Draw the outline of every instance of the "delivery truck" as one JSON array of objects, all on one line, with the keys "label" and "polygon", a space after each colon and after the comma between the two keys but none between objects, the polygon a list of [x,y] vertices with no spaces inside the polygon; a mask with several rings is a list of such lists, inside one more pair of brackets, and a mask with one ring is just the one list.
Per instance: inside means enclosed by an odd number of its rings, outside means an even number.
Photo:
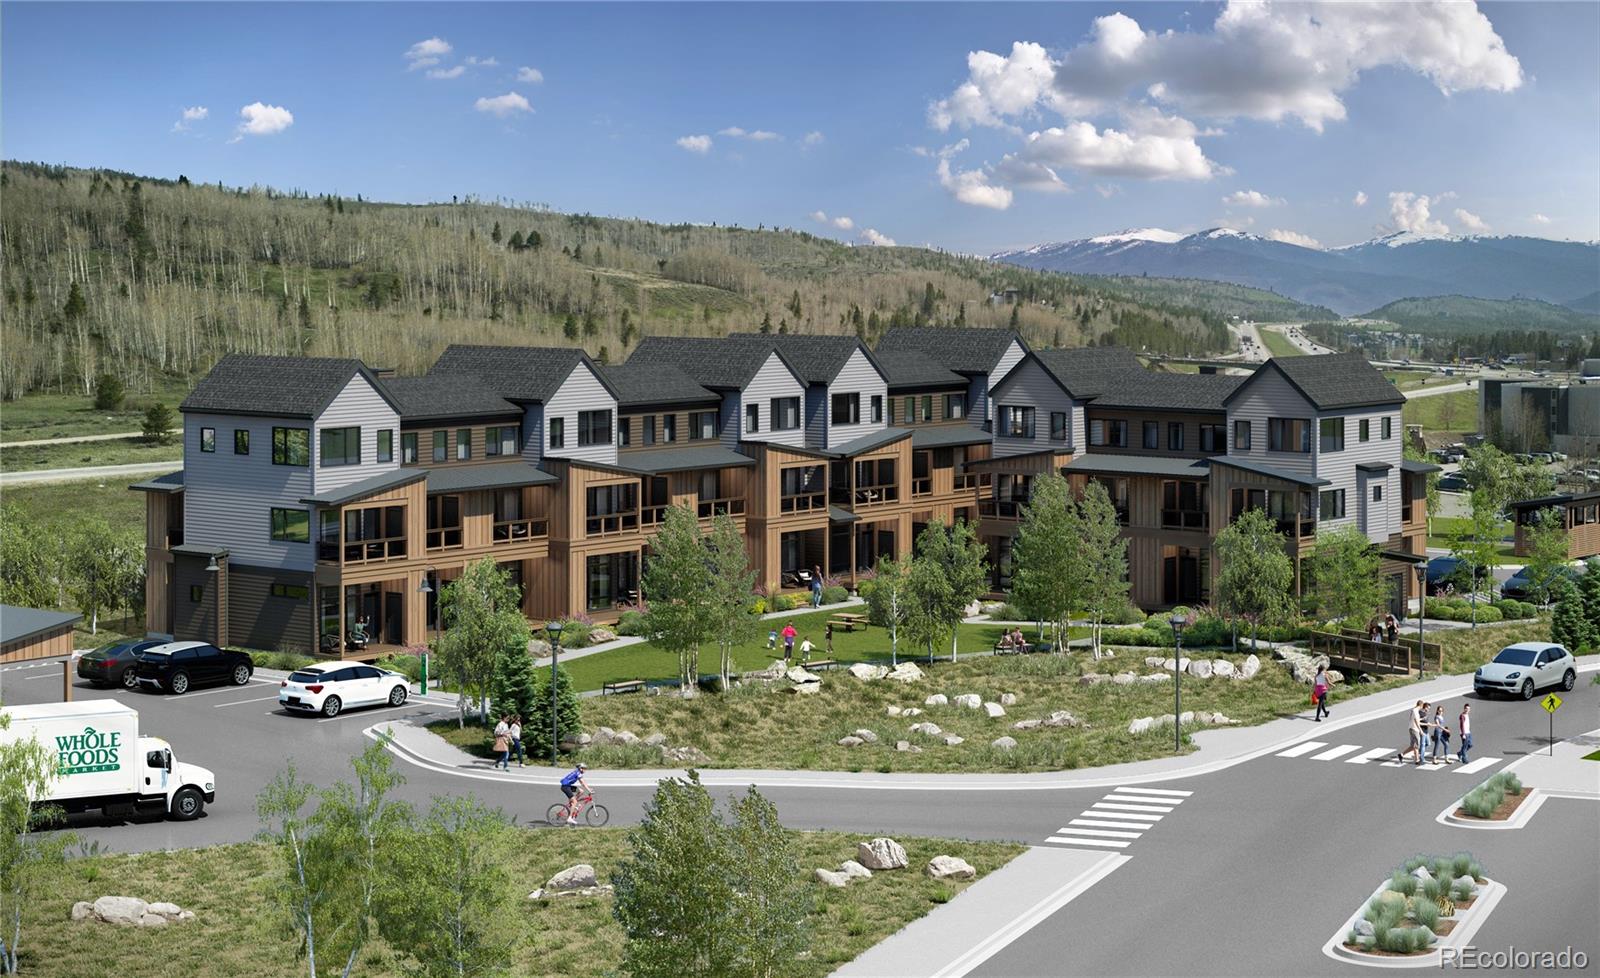
[{"label": "delivery truck", "polygon": [[69,813],[100,811],[109,817],[164,814],[181,821],[197,818],[215,797],[214,775],[210,770],[177,760],[169,743],[159,738],[140,735],[138,711],[111,698],[73,702],[4,707],[10,725],[0,731],[0,742],[34,738],[55,756],[55,773],[42,800]]}]

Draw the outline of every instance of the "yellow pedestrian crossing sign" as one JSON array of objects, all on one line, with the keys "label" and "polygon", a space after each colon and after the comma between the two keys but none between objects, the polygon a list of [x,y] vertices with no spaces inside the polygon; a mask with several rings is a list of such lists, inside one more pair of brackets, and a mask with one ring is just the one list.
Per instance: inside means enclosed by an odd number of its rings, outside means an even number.
[{"label": "yellow pedestrian crossing sign", "polygon": [[1562,704],[1564,701],[1553,693],[1551,693],[1541,701],[1541,704],[1548,713],[1553,714]]}]

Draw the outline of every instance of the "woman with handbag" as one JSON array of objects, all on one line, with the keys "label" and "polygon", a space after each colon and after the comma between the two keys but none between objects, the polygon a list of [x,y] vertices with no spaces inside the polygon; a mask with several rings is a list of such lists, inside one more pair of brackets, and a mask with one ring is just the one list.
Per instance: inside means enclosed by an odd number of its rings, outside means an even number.
[{"label": "woman with handbag", "polygon": [[1318,722],[1325,716],[1331,715],[1326,706],[1326,701],[1330,686],[1325,666],[1319,666],[1313,682],[1312,698],[1316,706],[1316,714],[1314,719]]}]

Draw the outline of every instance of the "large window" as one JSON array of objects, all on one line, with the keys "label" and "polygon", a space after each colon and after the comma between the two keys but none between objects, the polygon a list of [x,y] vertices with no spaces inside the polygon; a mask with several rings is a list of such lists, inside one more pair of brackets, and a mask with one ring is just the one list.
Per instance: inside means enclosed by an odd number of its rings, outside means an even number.
[{"label": "large window", "polygon": [[907,394],[902,401],[902,424],[911,424],[915,422],[916,410],[916,397]]},{"label": "large window", "polygon": [[830,405],[830,426],[854,425],[860,423],[860,394],[856,392],[832,394]]},{"label": "large window", "polygon": [[405,506],[383,506],[344,511],[344,563],[396,558],[406,556],[405,522]]},{"label": "large window", "polygon": [[950,420],[963,419],[966,415],[966,394],[946,394],[945,399],[945,417]]},{"label": "large window", "polygon": [[448,432],[443,430],[434,430],[432,434],[432,442],[431,457],[433,462],[440,463],[448,461]]},{"label": "large window", "polygon": [[642,445],[651,446],[656,443],[657,432],[656,415],[646,415],[641,418]]},{"label": "large window", "polygon": [[719,413],[715,411],[690,412],[688,417],[689,425],[689,440],[706,440],[715,439],[719,433]]},{"label": "large window", "polygon": [[1311,451],[1310,437],[1311,427],[1308,419],[1269,418],[1269,452],[1307,453]]},{"label": "large window", "polygon": [[462,428],[456,430],[455,441],[455,458],[459,461],[469,461],[472,456],[472,432],[470,428]]},{"label": "large window", "polygon": [[999,408],[1001,435],[1005,437],[1033,439],[1034,435],[1034,407],[1003,406]]},{"label": "large window", "polygon": [[677,417],[674,413],[661,416],[661,441],[664,443],[672,443],[676,441],[676,423]]},{"label": "large window", "polygon": [[275,541],[286,542],[305,543],[309,542],[309,510],[277,508],[270,508],[270,538]]},{"label": "large window", "polygon": [[430,549],[457,547],[462,545],[462,522],[460,501],[461,497],[457,495],[436,495],[427,497],[427,527],[426,546]]},{"label": "large window", "polygon": [[1250,451],[1252,447],[1251,437],[1252,431],[1251,421],[1245,420],[1235,420],[1234,425],[1234,448],[1238,451]]},{"label": "large window", "polygon": [[393,462],[393,440],[394,432],[389,429],[380,429],[377,434],[376,460],[381,463]]},{"label": "large window", "polygon": [[418,460],[418,435],[414,432],[403,432],[401,436],[401,464],[416,464]]},{"label": "large window", "polygon": [[1065,441],[1067,437],[1067,412],[1050,412],[1050,438],[1054,441]]},{"label": "large window", "polygon": [[513,456],[517,454],[520,441],[520,425],[511,425],[509,426],[488,427],[485,432],[485,456]]},{"label": "large window", "polygon": [[1226,452],[1226,428],[1222,425],[1212,425],[1204,424],[1199,426],[1200,442],[1200,450],[1206,452]]},{"label": "large window", "polygon": [[239,455],[249,455],[249,437],[250,433],[249,429],[234,429],[234,454]]},{"label": "large window", "polygon": [[1091,446],[1127,447],[1127,421],[1122,419],[1097,419],[1089,421],[1089,442]]},{"label": "large window", "polygon": [[564,448],[565,442],[564,417],[551,417],[548,422],[549,434],[549,448],[553,450]]},{"label": "large window", "polygon": [[807,511],[825,506],[825,469],[821,464],[783,468],[780,475],[780,511],[785,512]]},{"label": "large window", "polygon": [[1209,488],[1207,484],[1198,482],[1169,480],[1162,483],[1162,527],[1183,529],[1205,529],[1209,523]]},{"label": "large window", "polygon": [[1392,417],[1384,416],[1381,422],[1381,438],[1388,441],[1392,436]]},{"label": "large window", "polygon": [[273,427],[272,432],[272,464],[304,467],[309,465],[310,449],[310,429],[299,428]]},{"label": "large window", "polygon": [[918,417],[919,422],[927,423],[933,421],[933,397],[930,395],[923,395],[920,399]]},{"label": "large window", "polygon": [[1359,420],[1358,425],[1358,440],[1363,443],[1368,442],[1370,438],[1370,420],[1364,418]]},{"label": "large window", "polygon": [[1342,451],[1345,447],[1344,418],[1323,418],[1319,422],[1320,432],[1319,447],[1320,451],[1325,453]]},{"label": "large window", "polygon": [[883,395],[875,395],[871,395],[871,421],[874,423],[882,423],[884,420],[884,399]]},{"label": "large window", "polygon": [[1129,514],[1129,480],[1125,478],[1117,478],[1102,476],[1097,476],[1093,479],[1104,487],[1115,511],[1118,523],[1124,525],[1128,524]]},{"label": "large window", "polygon": [[800,428],[800,399],[796,397],[772,398],[770,408],[771,428],[775,431],[792,430]]},{"label": "large window", "polygon": [[320,461],[322,466],[329,467],[361,464],[361,429],[357,427],[320,429]]},{"label": "large window", "polygon": [[1319,511],[1321,520],[1332,520],[1345,518],[1345,489],[1335,489],[1320,492],[1320,504]]},{"label": "large window", "polygon": [[618,439],[618,443],[619,447],[630,447],[632,443],[632,437],[633,419],[626,417],[619,417],[617,425]]},{"label": "large window", "polygon": [[1154,421],[1143,421],[1142,426],[1142,448],[1149,450],[1159,449],[1159,423]]},{"label": "large window", "polygon": [[638,527],[639,513],[639,482],[630,482],[611,485],[589,487],[586,492],[586,533],[590,535],[605,535],[634,530]]},{"label": "large window", "polygon": [[1184,425],[1180,422],[1168,422],[1168,451],[1183,451],[1185,443]]}]

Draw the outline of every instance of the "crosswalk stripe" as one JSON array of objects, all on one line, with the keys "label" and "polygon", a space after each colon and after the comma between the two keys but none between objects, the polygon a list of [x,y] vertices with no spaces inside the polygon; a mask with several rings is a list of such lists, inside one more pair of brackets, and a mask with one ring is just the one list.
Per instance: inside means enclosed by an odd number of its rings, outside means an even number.
[{"label": "crosswalk stripe", "polygon": [[1114,790],[1119,793],[1127,793],[1151,795],[1178,797],[1186,798],[1192,795],[1192,791],[1186,791],[1166,789],[1154,789],[1135,787],[1120,787]]},{"label": "crosswalk stripe", "polygon": [[1455,769],[1455,773],[1462,774],[1473,773],[1477,771],[1482,770],[1499,762],[1502,759],[1498,757],[1485,757],[1470,762]]},{"label": "crosswalk stripe", "polygon": [[1289,758],[1298,757],[1329,745],[1323,742],[1309,741],[1293,746],[1286,750],[1279,752],[1276,756]]},{"label": "crosswalk stripe", "polygon": [[1097,808],[1119,810],[1134,812],[1169,813],[1174,809],[1167,806],[1141,805],[1126,804],[1120,803],[1100,802],[1092,806]]},{"label": "crosswalk stripe", "polygon": [[1053,843],[1069,845],[1086,845],[1103,846],[1119,848],[1125,848],[1129,845],[1129,841],[1103,839],[1075,838],[1052,836],[1045,841]]},{"label": "crosswalk stripe", "polygon": [[1095,803],[1086,814],[1099,814],[1117,818],[1132,819],[1146,821],[1153,823],[1161,820],[1165,816],[1158,814],[1142,814],[1122,811],[1117,809],[1127,809],[1133,806]]},{"label": "crosswalk stripe", "polygon": [[1365,764],[1377,758],[1387,756],[1391,756],[1394,752],[1390,747],[1381,747],[1368,750],[1359,755],[1345,759],[1345,763],[1361,764]]},{"label": "crosswalk stripe", "polygon": [[1450,765],[1442,763],[1437,763],[1430,761],[1423,764],[1419,770],[1429,773],[1440,771],[1444,769]]},{"label": "crosswalk stripe", "polygon": [[[1063,827],[1057,831],[1081,835],[1112,838],[1136,839],[1142,836],[1141,832],[1114,831],[1098,829]],[[1081,820],[1073,820],[1068,826],[1081,824]]]},{"label": "crosswalk stripe", "polygon": [[[1098,827],[1146,830],[1152,827],[1154,823],[1143,823],[1118,821],[1095,818],[1078,818],[1071,820],[1070,824],[1075,825],[1094,826]],[[1092,812],[1084,814],[1097,814]]]},{"label": "crosswalk stripe", "polygon": [[1315,755],[1309,759],[1319,761],[1330,761],[1338,758],[1350,753],[1361,749],[1360,745],[1352,744],[1345,744],[1331,749]]},{"label": "crosswalk stripe", "polygon": [[1181,804],[1182,799],[1162,799],[1113,793],[1105,796],[1101,801],[1114,802],[1126,802],[1144,805],[1152,805],[1170,812],[1177,804]]}]

